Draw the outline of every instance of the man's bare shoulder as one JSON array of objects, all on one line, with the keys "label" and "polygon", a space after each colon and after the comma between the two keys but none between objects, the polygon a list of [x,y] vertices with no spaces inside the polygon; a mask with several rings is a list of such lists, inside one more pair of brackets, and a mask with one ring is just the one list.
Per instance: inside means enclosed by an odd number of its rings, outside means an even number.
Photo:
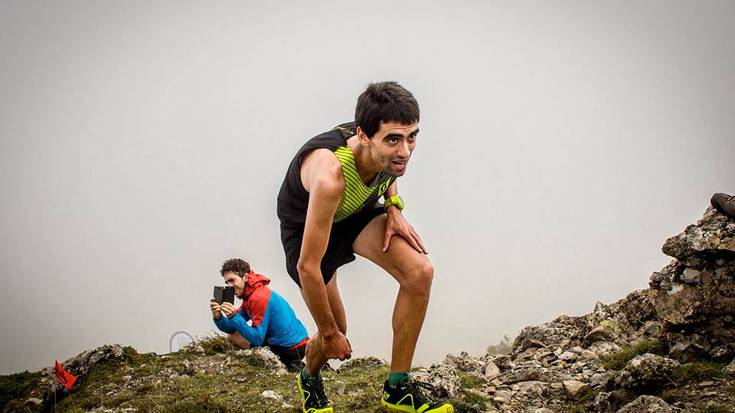
[{"label": "man's bare shoulder", "polygon": [[319,188],[319,192],[334,193],[341,195],[344,189],[344,178],[342,172],[341,165],[335,154],[327,148],[320,148],[312,151],[305,155],[302,161],[300,173],[302,183],[307,192],[311,192],[317,184]]}]

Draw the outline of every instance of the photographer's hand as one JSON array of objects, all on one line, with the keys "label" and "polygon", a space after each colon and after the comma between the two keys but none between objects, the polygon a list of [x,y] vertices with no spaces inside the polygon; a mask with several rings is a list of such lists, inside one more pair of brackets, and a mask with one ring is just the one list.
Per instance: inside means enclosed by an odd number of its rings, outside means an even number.
[{"label": "photographer's hand", "polygon": [[211,299],[210,302],[210,308],[212,313],[215,320],[219,320],[221,316],[221,306],[215,299]]},{"label": "photographer's hand", "polygon": [[234,305],[228,302],[224,302],[221,306],[221,309],[224,314],[229,318],[233,317],[236,313],[238,309],[234,307]]}]

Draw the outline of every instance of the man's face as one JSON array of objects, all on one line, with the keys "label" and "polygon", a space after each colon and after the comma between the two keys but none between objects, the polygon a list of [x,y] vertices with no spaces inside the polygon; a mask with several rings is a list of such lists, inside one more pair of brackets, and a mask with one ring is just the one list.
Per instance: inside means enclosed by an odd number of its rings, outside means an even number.
[{"label": "man's face", "polygon": [[235,296],[239,297],[242,295],[245,283],[245,278],[241,277],[237,274],[233,272],[226,272],[223,276],[225,283],[229,286],[234,287],[235,291]]},{"label": "man's face", "polygon": [[409,159],[416,145],[417,134],[419,133],[418,123],[407,125],[394,122],[385,123],[381,122],[380,128],[371,139],[361,132],[360,141],[362,145],[369,148],[373,161],[384,170],[394,177],[400,177],[405,173]]}]

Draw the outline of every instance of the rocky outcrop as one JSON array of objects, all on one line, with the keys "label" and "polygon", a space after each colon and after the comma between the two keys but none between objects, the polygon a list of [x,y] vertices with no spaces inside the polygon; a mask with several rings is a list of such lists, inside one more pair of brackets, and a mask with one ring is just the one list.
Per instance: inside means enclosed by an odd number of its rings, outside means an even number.
[{"label": "rocky outcrop", "polygon": [[727,362],[735,356],[735,289],[735,221],[709,207],[702,219],[695,225],[690,225],[680,234],[667,239],[662,251],[675,259],[660,271],[653,274],[650,281],[651,301],[661,323],[666,342],[670,350],[670,356],[681,361],[689,361],[704,357]]},{"label": "rocky outcrop", "polygon": [[525,327],[514,341],[513,354],[516,357],[526,350],[542,348],[552,351],[577,347],[582,349],[587,348],[600,355],[615,351],[621,346],[660,335],[660,325],[648,290],[634,292],[618,302],[608,305],[599,302],[592,313],[578,317],[561,316],[550,322],[539,326]]},{"label": "rocky outcrop", "polygon": [[[582,406],[589,412],[673,412],[682,410],[656,397],[667,389],[678,389],[685,394],[698,395],[701,391],[696,382],[698,376],[685,377],[689,370],[716,368],[707,364],[713,361],[733,362],[721,370],[722,375],[735,376],[735,323],[735,221],[709,208],[701,220],[665,242],[662,250],[675,260],[651,276],[650,289],[633,292],[621,300],[609,305],[598,303],[591,313],[576,317],[563,315],[548,323],[523,329],[514,342],[509,355],[486,355],[477,359],[468,358],[466,354],[448,357],[445,361],[460,370],[485,378],[490,411],[525,412],[570,410],[570,406]],[[717,406],[734,399],[733,389],[707,392]],[[704,384],[735,389],[734,380],[718,378]],[[632,354],[616,368],[613,361],[624,357],[626,352]]]}]

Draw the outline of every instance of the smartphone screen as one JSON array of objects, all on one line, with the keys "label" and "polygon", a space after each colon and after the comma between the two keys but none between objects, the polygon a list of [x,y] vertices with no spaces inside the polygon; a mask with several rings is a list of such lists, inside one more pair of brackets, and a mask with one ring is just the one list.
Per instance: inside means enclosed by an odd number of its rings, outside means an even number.
[{"label": "smartphone screen", "polygon": [[234,287],[229,286],[225,286],[224,289],[222,298],[222,302],[228,302],[232,304],[234,304],[234,298],[235,292]]},{"label": "smartphone screen", "polygon": [[225,288],[221,286],[215,286],[214,289],[213,294],[214,298],[217,303],[221,304],[223,303],[224,293]]}]

